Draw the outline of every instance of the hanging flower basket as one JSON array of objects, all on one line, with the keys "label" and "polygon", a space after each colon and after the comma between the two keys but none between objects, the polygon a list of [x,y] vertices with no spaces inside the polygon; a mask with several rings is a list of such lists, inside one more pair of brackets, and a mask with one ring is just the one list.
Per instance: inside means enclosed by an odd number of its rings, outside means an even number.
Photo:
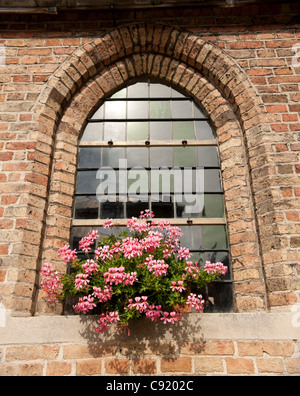
[{"label": "hanging flower basket", "polygon": [[[204,268],[199,268],[197,263],[190,261],[191,254],[188,248],[180,246],[179,239],[182,235],[180,227],[172,226],[167,220],[153,221],[153,213],[148,210],[141,212],[140,219],[134,218],[127,221],[127,231],[102,239],[96,249],[95,242],[99,238],[97,230],[92,231],[78,243],[80,251],[85,253],[85,260],[79,259],[75,250],[71,250],[69,244],[60,248],[58,254],[64,262],[70,266],[70,271],[65,274],[58,274],[53,268],[52,263],[45,263],[41,271],[41,287],[46,293],[49,304],[70,297],[77,297],[77,302],[73,307],[75,312],[81,314],[91,313],[100,309],[101,314],[95,327],[96,332],[103,333],[114,324],[116,330],[126,329],[129,335],[128,321],[132,319],[137,320],[143,317],[155,322],[160,321],[166,324],[173,324],[179,321],[182,317],[183,312],[192,308],[198,313],[204,310],[204,301],[201,294],[205,290],[205,286],[213,281],[218,279],[227,272],[227,267],[220,263],[214,263],[206,262]],[[117,227],[112,220],[106,220],[104,226],[114,231]]]}]

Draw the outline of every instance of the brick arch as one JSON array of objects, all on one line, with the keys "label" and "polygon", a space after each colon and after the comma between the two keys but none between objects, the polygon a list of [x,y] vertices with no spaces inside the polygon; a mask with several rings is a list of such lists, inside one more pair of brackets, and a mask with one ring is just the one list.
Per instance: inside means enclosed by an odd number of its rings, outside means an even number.
[{"label": "brick arch", "polygon": [[57,123],[73,94],[92,78],[98,74],[105,68],[124,58],[137,54],[146,54],[166,56],[177,62],[181,62],[191,67],[204,76],[221,91],[223,95],[233,107],[242,126],[246,128],[255,125],[259,126],[261,122],[260,117],[263,113],[263,104],[243,69],[236,62],[217,46],[204,40],[193,33],[188,32],[165,25],[148,23],[150,24],[135,24],[115,29],[77,49],[52,76],[41,94],[36,107],[37,121],[53,126]]},{"label": "brick arch", "polygon": [[[266,302],[266,296],[263,271],[261,261],[251,189],[250,173],[247,162],[246,147],[241,127],[230,102],[216,87],[214,83],[205,76],[184,62],[166,55],[149,53],[131,54],[106,66],[102,70],[86,81],[69,100],[68,105],[61,117],[56,128],[52,170],[50,179],[45,231],[42,249],[42,261],[52,260],[61,272],[65,268],[57,259],[57,249],[64,243],[68,242],[71,223],[76,166],[76,157],[79,138],[88,118],[102,102],[106,98],[126,85],[147,77],[156,79],[192,96],[209,117],[217,133],[221,159],[229,231],[237,301],[239,310],[243,310],[250,298],[254,309],[264,309]],[[38,306],[38,313],[50,312],[40,299]]]}]

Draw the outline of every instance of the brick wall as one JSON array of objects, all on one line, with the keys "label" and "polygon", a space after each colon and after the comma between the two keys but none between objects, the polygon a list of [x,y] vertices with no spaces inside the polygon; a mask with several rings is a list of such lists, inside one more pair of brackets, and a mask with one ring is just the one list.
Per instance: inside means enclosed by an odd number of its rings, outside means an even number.
[{"label": "brick wall", "polygon": [[[83,324],[77,317],[58,317],[46,318],[40,317],[17,319],[12,317],[8,322],[7,329],[0,329],[2,344],[0,348],[0,375],[18,376],[22,375],[35,376],[82,376],[99,375],[103,376],[130,375],[169,376],[236,375],[278,375],[291,376],[300,374],[300,344],[296,337],[300,328],[292,327],[293,315],[287,314],[207,314],[197,315],[191,314],[175,327],[143,322],[131,327],[131,336],[111,333],[95,337],[91,328],[93,321],[90,316]],[[22,329],[14,329],[16,322],[21,321]],[[50,325],[57,327],[51,333]]]},{"label": "brick wall", "polygon": [[180,358],[176,352],[176,345],[169,343],[160,343],[150,342],[141,357],[138,351],[140,344],[129,342],[120,345],[112,344],[104,347],[97,345],[92,349],[87,345],[66,344],[62,345],[22,346],[11,346],[6,348],[4,362],[0,366],[0,376],[66,376],[70,375],[83,376],[99,375],[103,376],[118,375],[157,375],[162,376],[185,375],[268,375],[299,375],[299,346],[296,342],[276,341],[241,341],[214,341],[194,343],[189,343],[180,349]]},{"label": "brick wall", "polygon": [[[59,270],[65,270],[56,258],[56,248],[68,241],[71,222],[78,138],[85,125],[86,119],[102,100],[125,84],[146,76],[154,77],[190,93],[211,118],[218,135],[235,287],[236,312],[289,311],[299,302],[300,280],[300,210],[299,97],[300,67],[291,64],[296,55],[292,45],[300,44],[299,21],[299,4],[256,5],[232,8],[154,9],[145,11],[85,12],[61,12],[57,15],[0,15],[0,45],[5,48],[5,65],[0,67],[0,277],[0,303],[14,316],[61,314],[61,307],[50,310],[39,291],[39,268],[44,260],[53,260]],[[164,357],[149,355],[151,367],[159,373],[170,367]],[[191,373],[198,373],[202,358],[184,353],[182,359],[190,364]],[[221,358],[211,355],[222,373],[230,367],[230,354]],[[271,362],[283,367],[282,373],[290,373],[286,361],[292,354]],[[6,348],[0,359],[16,375],[18,364],[9,365]],[[132,374],[135,367],[140,367],[136,360],[125,360],[125,366]],[[235,340],[231,340],[234,357],[244,358]],[[259,370],[259,357],[252,357],[249,364],[256,374]],[[66,346],[60,345],[53,364],[64,355]],[[44,375],[50,369],[46,363],[39,364]],[[75,359],[65,365],[74,373]],[[102,361],[101,365],[102,375],[109,369]]]}]

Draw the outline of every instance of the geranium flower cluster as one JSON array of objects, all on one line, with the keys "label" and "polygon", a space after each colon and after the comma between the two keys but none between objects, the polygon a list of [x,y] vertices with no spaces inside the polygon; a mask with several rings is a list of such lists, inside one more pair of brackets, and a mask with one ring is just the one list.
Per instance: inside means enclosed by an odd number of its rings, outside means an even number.
[{"label": "geranium flower cluster", "polygon": [[47,262],[43,265],[43,266],[41,270],[41,288],[46,291],[47,297],[47,301],[52,304],[57,300],[60,288],[61,288],[61,281],[60,277],[58,273],[53,267],[51,263]]},{"label": "geranium flower cluster", "polygon": [[60,275],[55,271],[50,263],[45,263],[41,273],[41,288],[46,292],[49,302],[53,303],[58,300],[68,297],[77,298],[77,303],[72,306],[77,314],[101,313],[94,330],[98,333],[102,333],[114,326],[117,330],[128,329],[128,323],[132,320],[138,320],[143,317],[155,322],[159,321],[164,324],[176,324],[182,317],[181,310],[188,306],[198,312],[204,309],[205,303],[202,295],[207,284],[225,274],[228,269],[221,263],[213,263],[207,262],[203,268],[199,267],[197,262],[191,261],[191,253],[188,248],[180,246],[181,229],[166,220],[153,221],[154,214],[147,210],[140,214],[139,219],[134,217],[127,221],[127,230],[118,236],[118,226],[110,219],[105,220],[104,227],[110,231],[112,235],[101,240],[97,230],[93,230],[79,241],[79,251],[84,252],[86,256],[85,260],[80,259],[75,250],[66,245],[60,248],[58,254],[61,259],[69,265],[70,270],[66,274]]}]

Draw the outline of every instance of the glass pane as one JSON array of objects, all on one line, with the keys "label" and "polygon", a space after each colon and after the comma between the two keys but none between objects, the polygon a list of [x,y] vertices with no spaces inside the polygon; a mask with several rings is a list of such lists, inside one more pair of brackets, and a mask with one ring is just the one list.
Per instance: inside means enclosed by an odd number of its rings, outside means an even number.
[{"label": "glass pane", "polygon": [[142,198],[138,195],[142,194],[143,198],[144,199],[146,195],[148,196],[149,189],[148,182],[148,172],[144,168],[140,168],[136,167],[137,168],[131,169],[127,172],[127,190],[128,196],[132,202],[136,202],[140,200]]},{"label": "glass pane", "polygon": [[97,196],[80,196],[75,198],[75,218],[78,219],[94,219],[98,218],[98,213],[99,203],[96,197]]},{"label": "glass pane", "polygon": [[102,105],[94,114],[92,117],[92,119],[103,119],[104,117],[104,105]]},{"label": "glass pane", "polygon": [[190,101],[185,100],[183,101],[173,101],[172,104],[172,114],[173,118],[192,118],[193,116],[193,103]]},{"label": "glass pane", "polygon": [[118,218],[123,219],[124,217],[124,204],[121,202],[104,202],[106,203],[101,203],[100,213],[100,217],[101,219],[114,218],[112,219]]},{"label": "glass pane", "polygon": [[126,98],[127,92],[127,88],[125,88],[117,92],[112,96],[110,97],[113,99],[121,98],[120,99]]},{"label": "glass pane", "polygon": [[148,98],[148,83],[138,83],[128,87],[128,98]]},{"label": "glass pane", "polygon": [[128,141],[137,140],[147,140],[148,138],[148,123],[146,122],[128,122],[127,125],[127,139]]},{"label": "glass pane", "polygon": [[169,202],[156,202],[152,203],[152,210],[155,215],[155,218],[173,218],[174,216],[174,210],[173,203]]},{"label": "glass pane", "polygon": [[95,194],[97,188],[99,184],[99,180],[97,180],[96,175],[97,175],[97,171],[79,171],[77,177],[77,184],[76,193],[80,193]]},{"label": "glass pane", "polygon": [[202,215],[204,195],[198,194],[182,194],[181,196],[177,195],[175,195],[174,199],[176,202],[176,216],[179,218],[195,218],[202,217]]},{"label": "glass pane", "polygon": [[219,194],[205,194],[204,199],[205,204],[204,207],[203,213],[203,217],[212,218],[221,218],[225,217],[224,203],[224,199],[223,195]]},{"label": "glass pane", "polygon": [[[173,192],[174,192],[174,174],[172,170],[173,169],[169,169],[165,168],[165,169],[161,168],[156,170],[152,169],[150,174],[151,180],[151,193],[153,196],[153,200],[154,198],[157,202],[159,200],[156,194],[159,193],[165,193],[169,194]],[[154,196],[153,194],[155,194],[155,198]]]},{"label": "glass pane", "polygon": [[196,121],[196,138],[199,140],[210,140],[215,139],[215,137],[212,129],[208,122],[204,121]]},{"label": "glass pane", "polygon": [[105,119],[122,119],[126,118],[126,102],[124,101],[114,101],[110,102],[108,101],[106,102],[105,103]]},{"label": "glass pane", "polygon": [[150,122],[150,139],[155,140],[171,140],[172,138],[172,123],[167,121],[165,122]]},{"label": "glass pane", "polygon": [[71,249],[77,249],[78,251],[78,244],[81,239],[88,234],[91,230],[95,229],[95,227],[72,227],[71,234],[71,241],[70,246],[71,244]]},{"label": "glass pane", "polygon": [[218,250],[228,249],[228,245],[227,236],[226,226],[218,225],[215,226],[213,225],[211,226],[203,226],[203,244],[205,249],[209,249]]},{"label": "glass pane", "polygon": [[78,167],[79,169],[86,168],[95,168],[99,169],[101,160],[101,148],[80,148],[79,151],[79,162]]},{"label": "glass pane", "polygon": [[144,210],[149,209],[149,202],[142,199],[143,200],[134,203],[132,202],[128,202],[126,206],[127,214],[127,218],[131,218],[134,217],[139,218],[141,210],[142,211],[146,211]]},{"label": "glass pane", "polygon": [[102,166],[104,167],[119,168],[120,165],[122,165],[122,161],[120,164],[120,160],[124,160],[126,158],[125,155],[125,148],[103,148],[102,157]]},{"label": "glass pane", "polygon": [[211,192],[222,192],[221,177],[220,170],[216,169],[205,169],[204,174],[204,191],[208,193]]},{"label": "glass pane", "polygon": [[171,118],[170,102],[168,101],[152,101],[154,102],[150,102],[150,116],[152,119],[167,118],[167,119]]},{"label": "glass pane", "polygon": [[206,306],[204,312],[229,312],[233,311],[234,307],[234,301],[232,283],[225,283],[218,282],[208,285],[208,298],[206,298]]},{"label": "glass pane", "polygon": [[181,140],[185,139],[194,140],[195,138],[194,126],[194,122],[192,121],[184,121],[182,122],[173,122],[173,138],[176,140]]},{"label": "glass pane", "polygon": [[171,92],[172,98],[177,98],[184,97],[182,98],[187,97],[176,90],[172,89],[171,88]]},{"label": "glass pane", "polygon": [[150,149],[150,166],[153,167],[173,167],[173,148],[171,147],[153,147],[151,148]]},{"label": "glass pane", "polygon": [[103,123],[96,123],[90,122],[86,127],[81,138],[81,141],[99,141],[103,139]]},{"label": "glass pane", "polygon": [[218,148],[209,146],[210,147],[198,147],[198,166],[213,167],[219,167]]},{"label": "glass pane", "polygon": [[150,84],[150,97],[153,98],[169,98],[171,95],[171,88],[167,86],[160,84]]},{"label": "glass pane", "polygon": [[221,278],[223,280],[231,280],[231,272],[229,254],[228,252],[217,251],[219,252],[204,252],[203,256],[204,260],[203,265],[204,265],[206,261],[210,261],[211,263],[215,263],[219,262],[223,263],[223,265],[227,266],[228,270],[226,274],[227,275],[222,275]]},{"label": "glass pane", "polygon": [[196,104],[194,102],[194,114],[195,118],[207,118],[204,113],[200,110]]},{"label": "glass pane", "polygon": [[149,149],[145,148],[127,148],[127,162],[128,168],[131,168],[137,166],[148,168],[149,166],[149,162],[148,157],[149,153]]},{"label": "glass pane", "polygon": [[197,164],[197,158],[196,147],[175,147],[174,150],[174,165],[180,167],[195,167]]},{"label": "glass pane", "polygon": [[128,102],[128,109],[127,118],[130,119],[148,119],[148,111],[149,105],[148,101],[131,101],[133,102]]},{"label": "glass pane", "polygon": [[119,190],[119,171],[113,170],[115,169],[110,168],[102,167],[104,168],[100,168],[96,176],[98,177],[99,182],[99,186],[96,192],[97,192],[97,197],[100,203],[101,202],[106,202],[111,196],[114,197]]},{"label": "glass pane", "polygon": [[180,239],[181,245],[185,247],[189,247],[190,250],[201,250],[203,245],[202,240],[202,235],[203,229],[202,231],[202,226],[182,226],[181,229],[183,233],[183,235]]},{"label": "glass pane", "polygon": [[104,140],[125,140],[125,136],[126,124],[124,123],[118,122],[115,122],[111,123],[104,123]]},{"label": "glass pane", "polygon": [[192,251],[191,254],[192,255],[190,259],[191,261],[196,262],[198,263],[198,265],[198,267],[200,262],[201,264],[203,261],[203,253],[201,252],[196,252]]}]

